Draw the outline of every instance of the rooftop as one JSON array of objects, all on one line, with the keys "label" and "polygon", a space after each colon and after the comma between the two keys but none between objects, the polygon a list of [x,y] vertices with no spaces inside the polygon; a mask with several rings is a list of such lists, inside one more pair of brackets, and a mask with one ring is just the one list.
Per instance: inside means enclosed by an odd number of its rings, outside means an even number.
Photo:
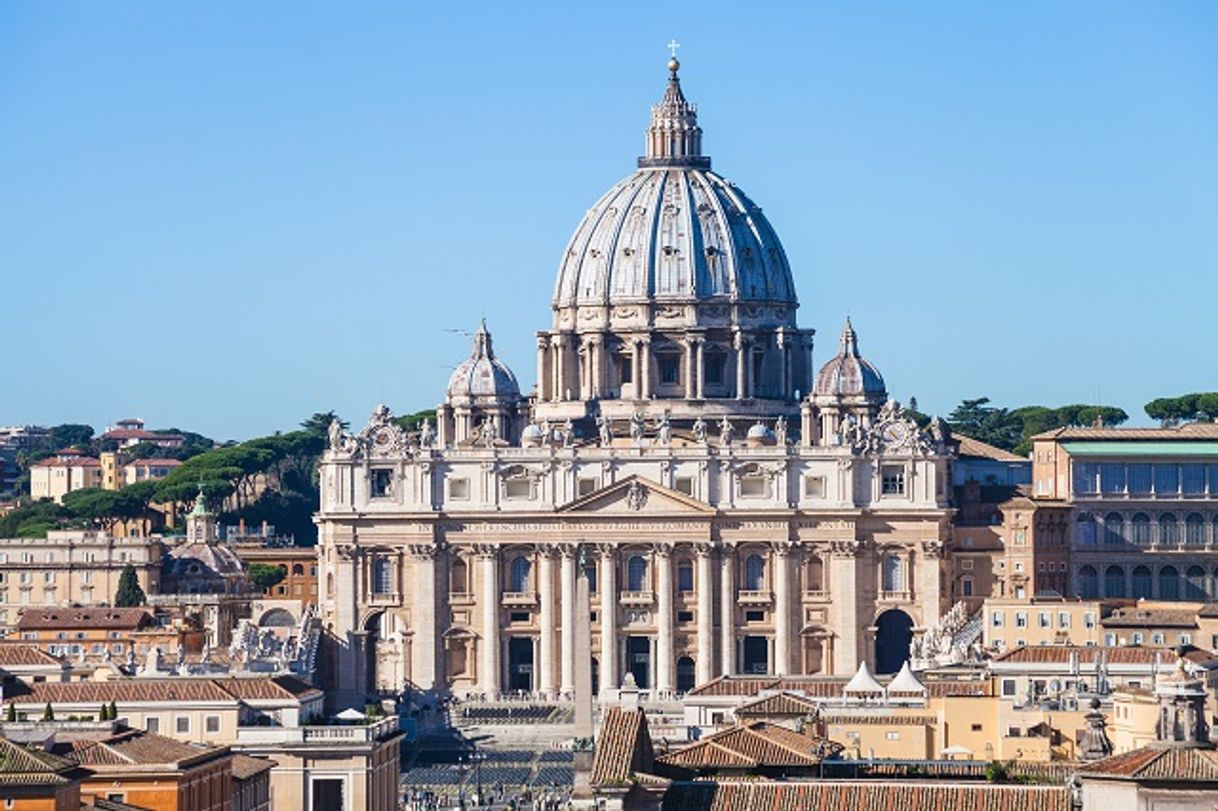
[{"label": "rooftop", "polygon": [[1100,776],[1139,781],[1157,781],[1218,783],[1218,752],[1212,749],[1163,747],[1149,746],[1103,759],[1079,768],[1080,775]]},{"label": "rooftop", "polygon": [[761,809],[804,809],[820,811],[970,811],[1072,811],[1071,791],[1066,786],[998,785],[979,783],[836,781],[822,782],[761,782],[727,781],[674,783],[665,795],[664,808],[685,811],[757,811]]},{"label": "rooftop", "polygon": [[962,434],[953,434],[952,438],[957,441],[958,455],[962,457],[973,457],[984,458],[998,461],[1028,463],[1029,459]]},{"label": "rooftop", "polygon": [[841,751],[841,745],[819,738],[808,736],[782,726],[762,721],[755,721],[712,734],[679,750],[660,756],[658,762],[670,766],[697,769],[750,769],[776,767],[808,767],[817,765],[824,758]]},{"label": "rooftop", "polygon": [[109,629],[137,629],[152,622],[152,615],[146,608],[80,607],[78,608],[26,608],[18,619],[16,627],[20,631],[100,628]]}]

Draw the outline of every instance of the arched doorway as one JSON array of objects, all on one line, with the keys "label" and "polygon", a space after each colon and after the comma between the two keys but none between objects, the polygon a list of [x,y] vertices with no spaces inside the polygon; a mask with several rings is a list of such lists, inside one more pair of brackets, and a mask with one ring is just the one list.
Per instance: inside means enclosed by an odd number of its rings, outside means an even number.
[{"label": "arched doorway", "polygon": [[877,674],[897,673],[908,658],[912,639],[913,622],[909,615],[898,609],[890,609],[879,616],[876,623],[875,668]]},{"label": "arched doorway", "polygon": [[695,687],[696,673],[694,660],[687,656],[678,659],[676,665],[676,690],[680,693],[687,693]]}]

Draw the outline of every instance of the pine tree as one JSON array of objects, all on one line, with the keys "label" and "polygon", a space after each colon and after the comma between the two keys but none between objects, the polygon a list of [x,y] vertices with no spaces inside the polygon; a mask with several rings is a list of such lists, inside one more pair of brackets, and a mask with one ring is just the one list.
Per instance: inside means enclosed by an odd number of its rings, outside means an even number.
[{"label": "pine tree", "polygon": [[45,706],[42,718],[43,721],[54,721],[55,717],[53,709],[51,703],[48,701]]},{"label": "pine tree", "polygon": [[108,706],[108,720],[112,721],[117,720],[118,714],[116,703],[112,700]]},{"label": "pine tree", "polygon": [[134,566],[129,563],[122,570],[114,602],[116,607],[136,607],[143,606],[146,601],[146,596],[138,581]]},{"label": "pine tree", "polygon": [[11,722],[16,722],[18,719],[15,704],[11,702],[7,706],[6,721]]},{"label": "pine tree", "polygon": [[109,720],[109,709],[107,704],[103,703],[100,708],[98,720],[103,721]]}]

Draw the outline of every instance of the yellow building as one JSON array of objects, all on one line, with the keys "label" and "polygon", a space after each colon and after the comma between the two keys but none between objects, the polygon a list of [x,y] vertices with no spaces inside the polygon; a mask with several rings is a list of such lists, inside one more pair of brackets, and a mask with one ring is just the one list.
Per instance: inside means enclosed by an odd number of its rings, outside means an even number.
[{"label": "yellow building", "polygon": [[62,449],[53,456],[30,465],[30,480],[31,496],[34,500],[49,499],[62,504],[63,496],[75,490],[102,486],[103,474],[101,462],[95,458],[86,456],[77,449]]}]

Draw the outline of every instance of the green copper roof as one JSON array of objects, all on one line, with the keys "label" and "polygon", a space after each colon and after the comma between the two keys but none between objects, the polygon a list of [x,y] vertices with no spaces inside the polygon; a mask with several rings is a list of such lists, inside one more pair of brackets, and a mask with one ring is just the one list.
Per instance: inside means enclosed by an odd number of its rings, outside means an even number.
[{"label": "green copper roof", "polygon": [[1128,457],[1190,457],[1209,456],[1218,457],[1218,441],[1148,441],[1130,442],[1081,441],[1061,443],[1063,447],[1071,456]]}]

